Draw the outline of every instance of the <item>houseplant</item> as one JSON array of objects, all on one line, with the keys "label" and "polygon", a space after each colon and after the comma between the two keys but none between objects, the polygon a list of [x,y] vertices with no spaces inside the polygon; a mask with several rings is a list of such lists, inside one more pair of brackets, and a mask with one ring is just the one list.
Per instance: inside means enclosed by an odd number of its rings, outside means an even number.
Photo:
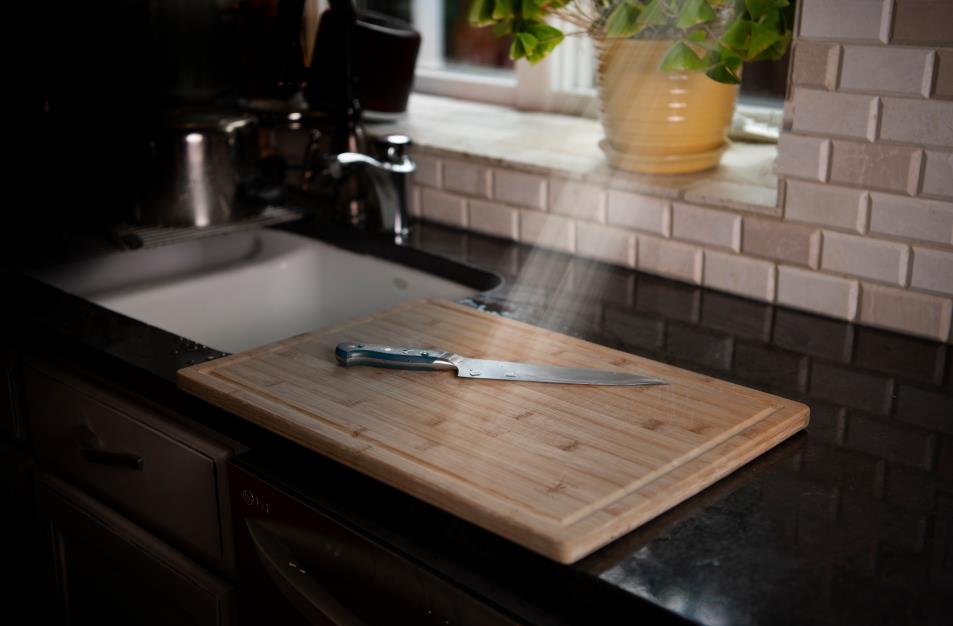
[{"label": "houseplant", "polygon": [[790,0],[473,0],[469,19],[475,26],[492,26],[496,35],[511,37],[510,56],[534,63],[544,59],[567,35],[546,20],[556,17],[593,39],[599,58],[597,78],[605,137],[601,145],[613,167],[647,173],[685,173],[716,166],[725,147],[743,62],[780,59],[787,50],[792,35],[795,5]]}]

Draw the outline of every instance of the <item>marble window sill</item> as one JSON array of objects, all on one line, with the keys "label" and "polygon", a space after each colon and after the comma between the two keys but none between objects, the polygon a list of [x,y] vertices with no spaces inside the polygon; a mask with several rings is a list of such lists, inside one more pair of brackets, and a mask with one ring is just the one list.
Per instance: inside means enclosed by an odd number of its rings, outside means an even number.
[{"label": "marble window sill", "polygon": [[477,158],[493,165],[546,174],[557,174],[573,179],[603,184],[620,189],[725,208],[779,217],[777,177],[774,170],[777,145],[735,142],[727,150],[719,167],[705,172],[683,175],[639,175],[615,170],[609,166],[597,143],[603,136],[601,125],[593,120],[554,114],[518,111],[510,108],[413,93],[405,116],[395,122],[367,124],[368,131],[375,134],[399,132],[409,135],[418,146],[439,154]]}]

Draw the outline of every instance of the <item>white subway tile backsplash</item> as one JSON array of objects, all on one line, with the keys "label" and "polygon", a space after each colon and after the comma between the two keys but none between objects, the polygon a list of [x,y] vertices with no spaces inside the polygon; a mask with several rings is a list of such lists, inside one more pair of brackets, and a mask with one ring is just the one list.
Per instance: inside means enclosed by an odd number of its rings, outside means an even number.
[{"label": "white subway tile backsplash", "polygon": [[875,233],[945,244],[953,243],[953,203],[877,193],[872,193],[871,201],[870,231]]},{"label": "white subway tile backsplash", "polygon": [[829,139],[796,135],[789,132],[783,132],[779,138],[778,153],[776,168],[781,175],[820,181],[827,181],[830,159],[831,143]]},{"label": "white subway tile backsplash", "polygon": [[420,203],[422,216],[426,219],[436,222],[460,228],[467,228],[467,198],[425,187],[421,188]]},{"label": "white subway tile backsplash", "polygon": [[443,187],[448,190],[463,193],[473,196],[491,198],[491,172],[489,168],[475,162],[451,159],[444,159],[442,163],[442,177]]},{"label": "white subway tile backsplash", "polygon": [[953,152],[946,152],[927,150],[925,154],[925,161],[922,188],[922,193],[937,196],[953,198]]},{"label": "white subway tile backsplash", "polygon": [[581,221],[577,221],[575,225],[576,239],[576,254],[624,266],[635,267],[636,235],[621,229]]},{"label": "white subway tile backsplash", "polygon": [[638,269],[649,273],[658,274],[697,284],[702,282],[703,262],[703,249],[687,244],[645,235],[638,235],[637,264]]},{"label": "white subway tile backsplash", "polygon": [[519,240],[519,210],[502,204],[474,199],[470,199],[469,204],[469,226],[472,230],[486,234],[507,239]]},{"label": "white subway tile backsplash", "polygon": [[863,190],[836,186],[828,184],[811,183],[793,180],[787,180],[785,187],[785,218],[791,220],[862,232],[866,229],[869,194]]},{"label": "white subway tile backsplash", "polygon": [[910,252],[909,245],[830,231],[824,231],[821,267],[826,270],[902,285],[906,284]]},{"label": "white subway tile backsplash", "polygon": [[610,224],[628,227],[662,235],[668,237],[671,232],[671,208],[668,200],[613,189],[608,192],[608,220]]},{"label": "white subway tile backsplash", "polygon": [[911,283],[912,288],[942,293],[948,295],[953,295],[953,252],[919,247],[914,247],[913,256],[913,269]]},{"label": "white subway tile backsplash", "polygon": [[744,217],[743,252],[750,255],[766,257],[793,264],[808,266],[817,269],[819,262],[821,239],[820,228],[788,223],[781,221]]},{"label": "white subway tile backsplash", "polygon": [[672,237],[677,239],[726,248],[736,251],[740,251],[741,237],[741,216],[736,213],[713,210],[681,203],[674,203],[673,212]]},{"label": "white subway tile backsplash", "polygon": [[836,88],[841,47],[835,43],[802,39],[795,43],[792,74],[791,78],[794,85],[828,89],[832,90]]},{"label": "white subway tile backsplash", "polygon": [[432,155],[419,153],[414,153],[413,158],[416,164],[416,170],[413,176],[415,183],[437,188],[441,187],[441,163],[440,159]]},{"label": "white subway tile backsplash", "polygon": [[793,95],[794,116],[793,131],[800,133],[810,133],[828,136],[841,136],[862,139],[873,139],[872,130],[875,126],[875,118],[877,111],[876,96],[840,93],[798,88]]},{"label": "white subway tile backsplash", "polygon": [[876,285],[864,283],[863,288],[860,317],[862,323],[924,336],[946,342],[950,336],[951,314],[953,303],[950,299]]},{"label": "white subway tile backsplash", "polygon": [[912,96],[929,96],[929,92],[924,92],[925,82],[928,90],[931,80],[924,81],[928,68],[932,77],[932,50],[923,48],[844,45],[839,89],[883,93],[894,93]]},{"label": "white subway tile backsplash", "polygon": [[845,320],[854,320],[858,309],[859,287],[858,281],[825,274],[819,272],[796,268],[782,265],[778,267],[777,290],[777,302],[783,305],[818,313]]},{"label": "white subway tile backsplash", "polygon": [[872,189],[877,189],[915,194],[918,185],[922,152],[918,147],[833,140],[832,144],[830,172],[830,181]]},{"label": "white subway tile backsplash", "polygon": [[948,102],[899,98],[884,98],[880,134],[881,139],[889,141],[906,142],[919,145],[936,146],[953,146],[953,107]]},{"label": "white subway tile backsplash", "polygon": [[775,264],[770,262],[737,255],[707,250],[705,251],[703,284],[708,287],[768,302],[774,301],[775,293]]},{"label": "white subway tile backsplash", "polygon": [[527,209],[520,209],[519,237],[521,242],[531,245],[554,249],[570,253],[574,251],[574,224],[572,220],[564,217]]},{"label": "white subway tile backsplash", "polygon": [[571,217],[604,223],[607,218],[607,192],[605,188],[590,184],[558,178],[550,178],[549,185],[549,205],[552,212]]},{"label": "white subway tile backsplash", "polygon": [[496,169],[493,174],[494,198],[504,202],[541,210],[546,210],[547,179],[543,176],[502,169]]},{"label": "white subway tile backsplash", "polygon": [[800,36],[804,38],[822,38],[877,41],[880,39],[884,0],[802,0]]}]

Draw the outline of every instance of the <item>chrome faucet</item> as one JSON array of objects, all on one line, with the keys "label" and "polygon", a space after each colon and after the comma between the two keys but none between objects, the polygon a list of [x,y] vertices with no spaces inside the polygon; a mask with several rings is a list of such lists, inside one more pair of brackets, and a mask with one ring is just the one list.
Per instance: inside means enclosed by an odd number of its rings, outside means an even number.
[{"label": "chrome faucet", "polygon": [[416,169],[416,165],[407,153],[412,141],[405,135],[389,135],[373,141],[381,157],[377,158],[358,152],[344,152],[328,156],[327,174],[337,181],[363,174],[374,190],[379,212],[379,220],[366,216],[367,206],[352,200],[350,204],[350,220],[354,225],[375,224],[383,234],[393,235],[395,242],[404,243],[409,231],[409,196],[410,192],[409,177]]}]

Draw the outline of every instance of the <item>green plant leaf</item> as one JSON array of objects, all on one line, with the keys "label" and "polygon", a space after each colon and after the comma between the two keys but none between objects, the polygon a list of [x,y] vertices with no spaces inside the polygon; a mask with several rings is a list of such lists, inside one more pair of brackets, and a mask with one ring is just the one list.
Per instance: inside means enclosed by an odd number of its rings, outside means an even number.
[{"label": "green plant leaf", "polygon": [[514,0],[494,0],[492,13],[491,15],[494,20],[498,20],[511,19],[515,18],[514,5]]},{"label": "green plant leaf", "polygon": [[637,33],[637,21],[640,13],[640,9],[627,1],[624,1],[617,4],[608,15],[605,28],[607,37],[627,37]]},{"label": "green plant leaf", "polygon": [[524,25],[525,31],[534,36],[537,40],[537,44],[530,53],[527,54],[527,58],[533,63],[537,62],[550,53],[557,45],[563,41],[564,35],[560,30],[542,21],[532,21]]},{"label": "green plant leaf", "polygon": [[736,73],[732,71],[723,64],[717,64],[706,72],[706,75],[717,82],[728,84],[740,84],[740,80]]},{"label": "green plant leaf", "polygon": [[514,20],[505,20],[494,24],[492,32],[497,37],[502,37],[511,34],[513,31]]},{"label": "green plant leaf", "polygon": [[779,41],[781,35],[774,29],[756,22],[750,24],[750,35],[746,52],[745,58],[751,59],[761,54]]},{"label": "green plant leaf", "polygon": [[662,25],[667,23],[668,19],[668,15],[666,11],[666,0],[652,0],[641,10],[636,23],[636,33],[641,31],[650,26]]},{"label": "green plant leaf", "polygon": [[789,0],[745,0],[745,7],[754,20],[758,20],[763,16],[777,10],[789,6]]},{"label": "green plant leaf", "polygon": [[706,62],[697,55],[686,43],[679,41],[673,45],[663,59],[660,65],[660,69],[667,72],[682,71],[689,71],[705,69],[707,66]]},{"label": "green plant leaf", "polygon": [[750,31],[751,22],[742,18],[738,18],[727,29],[720,39],[720,43],[724,46],[743,53],[747,48]]},{"label": "green plant leaf", "polygon": [[524,32],[520,32],[515,34],[510,47],[510,57],[515,60],[529,56],[529,55],[537,45],[538,41],[532,34]]},{"label": "green plant leaf", "polygon": [[716,18],[716,14],[712,8],[706,0],[686,0],[680,10],[676,24],[680,28],[687,29],[698,24],[711,22]]},{"label": "green plant leaf", "polygon": [[473,0],[468,17],[470,24],[474,26],[485,26],[491,24],[493,21],[492,15],[494,6],[494,0]]},{"label": "green plant leaf", "polygon": [[694,43],[701,43],[706,40],[707,34],[704,29],[697,29],[690,32],[686,35],[686,39]]},{"label": "green plant leaf", "polygon": [[540,17],[546,13],[550,7],[546,6],[549,4],[546,0],[521,0],[521,9],[522,17],[526,19],[535,19]]}]

